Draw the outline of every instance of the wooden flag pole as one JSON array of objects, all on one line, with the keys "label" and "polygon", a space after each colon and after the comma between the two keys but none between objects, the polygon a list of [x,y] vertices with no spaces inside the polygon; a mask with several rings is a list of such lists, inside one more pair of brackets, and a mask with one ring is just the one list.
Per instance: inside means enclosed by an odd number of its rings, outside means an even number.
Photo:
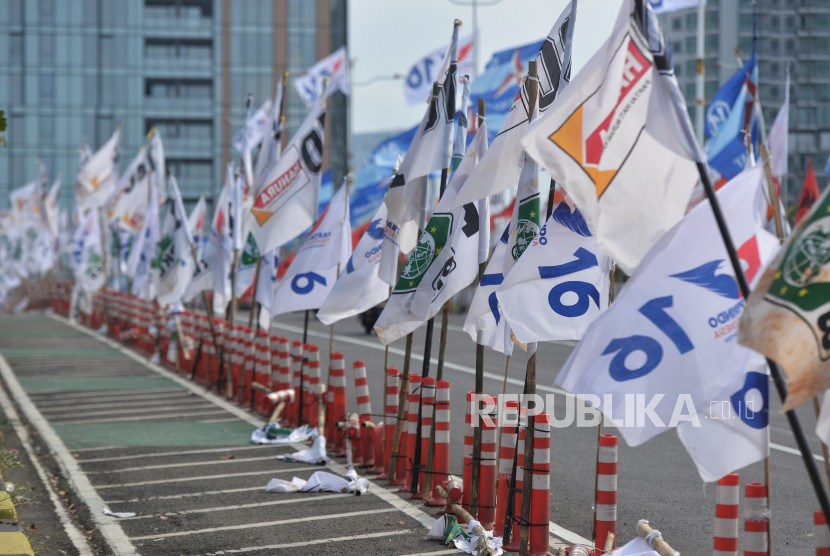
[{"label": "wooden flag pole", "polygon": [[406,337],[404,362],[400,385],[396,420],[391,449],[389,464],[390,467],[389,474],[390,481],[398,480],[402,480],[404,477],[397,477],[397,460],[399,456],[402,433],[404,409],[406,405],[409,382],[412,348],[413,344],[413,334],[411,331]]}]

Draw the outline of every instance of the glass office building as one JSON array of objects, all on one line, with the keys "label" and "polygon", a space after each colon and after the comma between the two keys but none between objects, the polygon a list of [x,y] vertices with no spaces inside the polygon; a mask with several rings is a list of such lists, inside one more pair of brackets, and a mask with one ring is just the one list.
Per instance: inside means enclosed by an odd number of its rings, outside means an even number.
[{"label": "glass office building", "polygon": [[[117,125],[121,125],[120,168],[124,170],[145,140],[146,133],[155,125],[161,132],[169,168],[175,173],[186,201],[194,202],[203,192],[211,199],[222,185],[225,162],[238,156],[230,140],[244,120],[246,94],[254,94],[254,108],[273,96],[275,85],[285,71],[297,75],[346,42],[346,0],[5,0],[0,3],[0,48],[6,55],[0,58],[0,107],[8,115],[7,148],[0,150],[0,209],[8,206],[8,191],[36,178],[36,160],[43,160],[51,176],[62,176],[61,205],[71,206],[80,145],[85,137],[94,151],[107,140]],[[337,184],[346,167],[346,100],[339,92],[332,96],[327,126],[328,159]],[[308,110],[290,85],[287,121],[289,135],[297,128]]]},{"label": "glass office building", "polygon": [[[823,170],[830,151],[830,11],[830,0],[757,0],[757,22],[759,77],[759,93],[767,130],[784,102],[786,70],[789,64],[791,76],[789,124],[789,157],[786,189],[790,205],[797,203],[806,172],[808,160],[812,159],[820,184],[826,183]],[[749,0],[707,0],[705,28],[705,95],[707,104],[716,92],[738,69],[738,54],[745,60],[752,52],[753,28],[753,2]],[[671,42],[674,67],[689,107],[690,114],[694,117],[697,34],[697,9],[686,9],[660,16],[664,33]]]}]

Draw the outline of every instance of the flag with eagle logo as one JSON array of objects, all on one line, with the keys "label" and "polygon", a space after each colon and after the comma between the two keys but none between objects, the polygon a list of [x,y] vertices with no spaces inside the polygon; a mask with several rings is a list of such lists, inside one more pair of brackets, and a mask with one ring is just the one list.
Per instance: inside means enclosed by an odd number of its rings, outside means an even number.
[{"label": "flag with eagle logo", "polygon": [[439,312],[445,301],[475,280],[478,272],[478,264],[480,224],[478,203],[472,202],[453,209],[457,192],[487,149],[487,134],[486,123],[482,122],[463,160],[454,173],[415,248],[410,255],[388,302],[375,325],[375,329],[381,342],[385,345],[411,332]]},{"label": "flag with eagle logo", "polygon": [[628,273],[632,273],[648,251],[662,235],[682,218],[699,174],[695,163],[703,159],[693,134],[685,103],[674,76],[668,67],[667,54],[657,20],[646,3],[642,26],[637,22],[638,8],[634,0],[625,0],[611,36],[554,102],[554,108],[545,112],[531,124],[522,142],[525,148],[566,190],[585,219],[598,245]]}]

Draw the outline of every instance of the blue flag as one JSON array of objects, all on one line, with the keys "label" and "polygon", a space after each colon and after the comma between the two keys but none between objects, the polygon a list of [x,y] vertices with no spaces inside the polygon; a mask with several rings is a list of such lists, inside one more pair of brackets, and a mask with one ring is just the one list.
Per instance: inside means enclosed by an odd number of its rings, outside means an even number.
[{"label": "blue flag", "polygon": [[746,165],[747,155],[743,132],[747,121],[751,121],[752,147],[757,154],[759,131],[758,117],[754,114],[754,101],[758,78],[757,61],[756,53],[754,52],[742,68],[716,93],[706,113],[705,134],[707,138],[706,151],[709,166],[715,169],[725,178],[730,179],[742,171]]}]

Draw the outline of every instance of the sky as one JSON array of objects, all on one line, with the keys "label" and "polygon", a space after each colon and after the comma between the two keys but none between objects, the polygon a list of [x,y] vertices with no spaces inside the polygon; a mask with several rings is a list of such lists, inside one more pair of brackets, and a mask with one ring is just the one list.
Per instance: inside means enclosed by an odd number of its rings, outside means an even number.
[{"label": "sky", "polygon": [[[473,34],[473,15],[472,0],[352,0],[349,4],[349,56],[352,62],[351,88],[351,107],[352,129],[355,133],[406,129],[418,124],[426,107],[420,105],[408,106],[404,98],[402,78],[392,79],[393,74],[404,75],[417,60],[448,43],[451,37],[454,19],[462,19],[460,38]],[[478,0],[477,17],[479,38],[477,67],[480,74],[493,52],[545,39],[568,0]],[[576,72],[598,48],[611,30],[622,0],[579,0],[574,37],[573,67]]]}]

